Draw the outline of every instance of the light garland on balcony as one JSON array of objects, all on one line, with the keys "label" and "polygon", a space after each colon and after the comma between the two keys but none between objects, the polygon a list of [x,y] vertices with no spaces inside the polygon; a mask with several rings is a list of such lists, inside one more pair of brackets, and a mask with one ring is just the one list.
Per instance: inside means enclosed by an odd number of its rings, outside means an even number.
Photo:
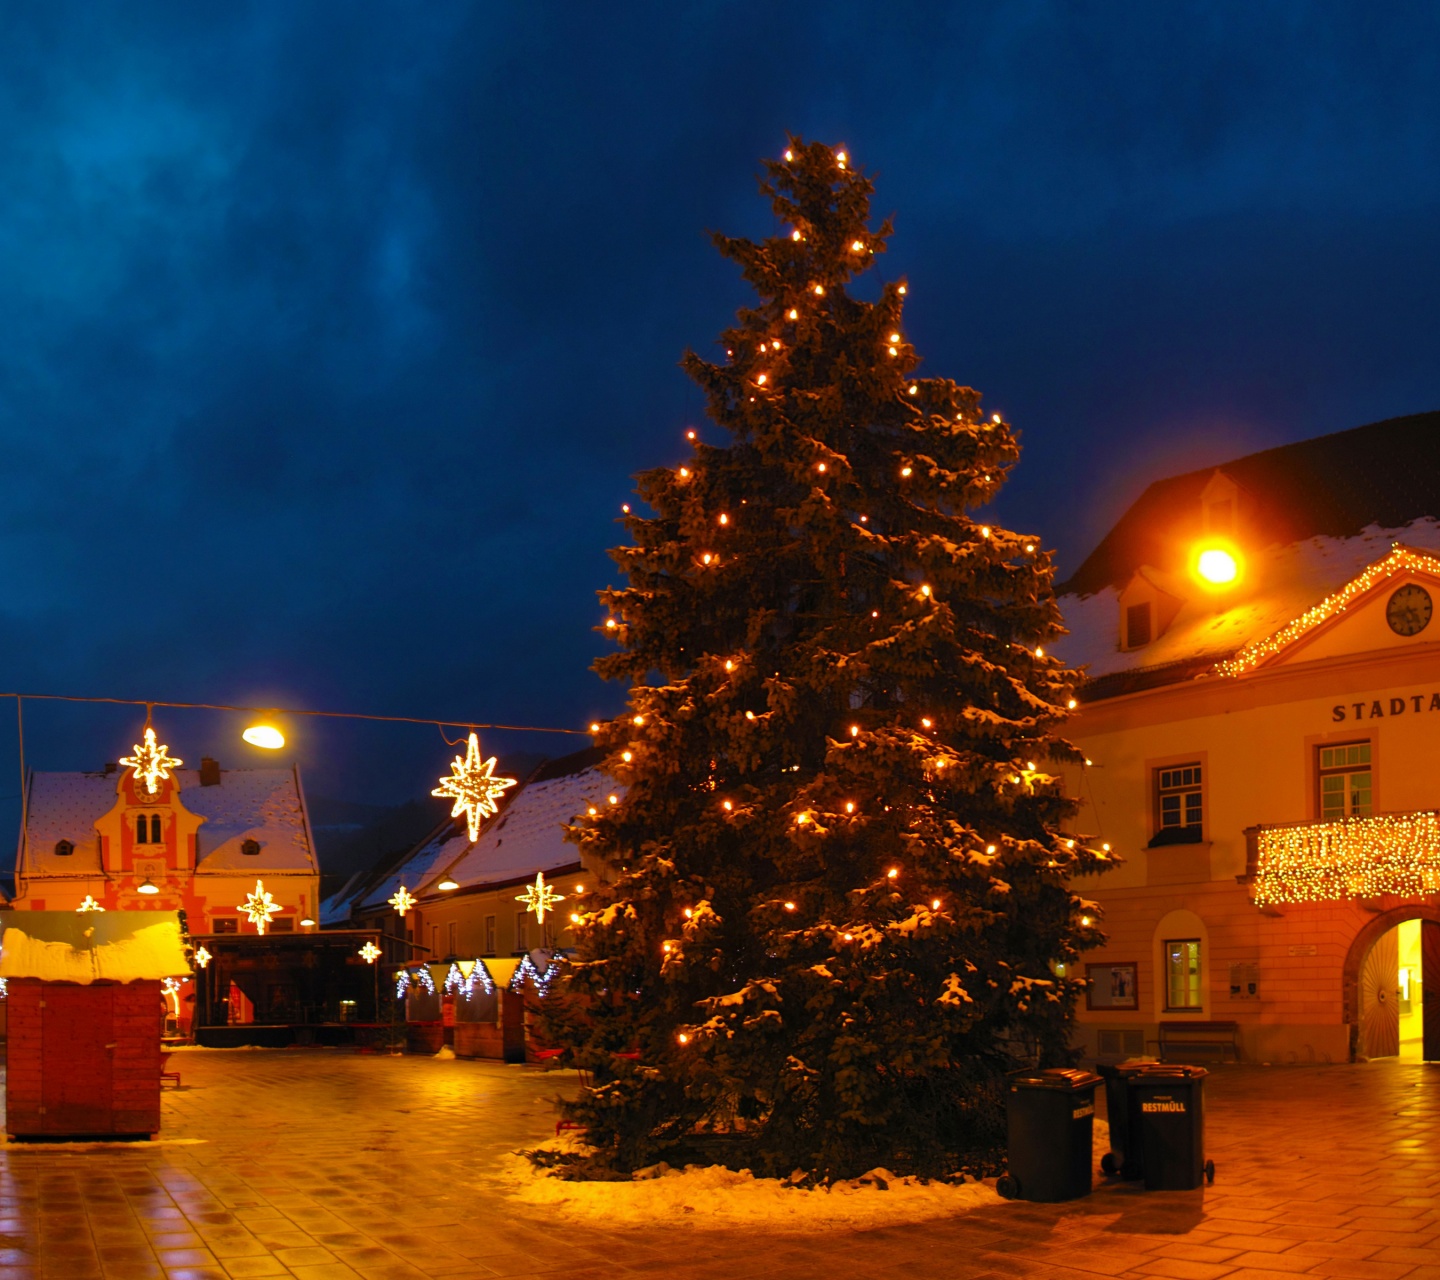
[{"label": "light garland on balcony", "polygon": [[1279,630],[1242,648],[1232,658],[1216,663],[1215,671],[1222,676],[1239,676],[1257,667],[1335,615],[1345,612],[1348,607],[1378,584],[1401,572],[1421,572],[1440,577],[1440,560],[1397,543],[1386,557],[1374,563],[1338,591],[1323,600]]},{"label": "light garland on balcony", "polygon": [[1440,812],[1425,811],[1407,814],[1343,819],[1337,821],[1260,829],[1258,836],[1258,856],[1252,896],[1256,905],[1326,901],[1376,897],[1385,894],[1407,897],[1440,892]]}]

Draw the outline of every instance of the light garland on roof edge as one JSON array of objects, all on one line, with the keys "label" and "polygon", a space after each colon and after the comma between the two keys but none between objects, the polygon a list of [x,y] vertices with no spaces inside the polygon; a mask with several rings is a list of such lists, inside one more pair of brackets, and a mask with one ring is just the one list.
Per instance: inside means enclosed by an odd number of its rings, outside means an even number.
[{"label": "light garland on roof edge", "polygon": [[1252,670],[1336,614],[1344,612],[1349,606],[1379,583],[1399,572],[1419,571],[1440,577],[1440,560],[1395,543],[1386,558],[1375,563],[1337,592],[1327,597],[1275,633],[1245,646],[1231,658],[1216,664],[1215,671],[1222,676],[1237,676]]},{"label": "light garland on roof edge", "polygon": [[1440,812],[1423,812],[1349,819],[1260,830],[1253,898],[1256,905],[1328,901],[1375,897],[1386,894],[1408,897],[1440,892]]}]

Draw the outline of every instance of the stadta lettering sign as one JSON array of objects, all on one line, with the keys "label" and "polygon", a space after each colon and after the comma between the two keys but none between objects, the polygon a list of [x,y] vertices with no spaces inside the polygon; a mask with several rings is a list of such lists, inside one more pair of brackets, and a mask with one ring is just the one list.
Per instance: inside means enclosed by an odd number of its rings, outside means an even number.
[{"label": "stadta lettering sign", "polygon": [[1413,694],[1376,699],[1362,700],[1351,703],[1336,704],[1331,708],[1332,721],[1337,723],[1352,720],[1374,719],[1428,711],[1440,711],[1440,691],[1427,694]]}]

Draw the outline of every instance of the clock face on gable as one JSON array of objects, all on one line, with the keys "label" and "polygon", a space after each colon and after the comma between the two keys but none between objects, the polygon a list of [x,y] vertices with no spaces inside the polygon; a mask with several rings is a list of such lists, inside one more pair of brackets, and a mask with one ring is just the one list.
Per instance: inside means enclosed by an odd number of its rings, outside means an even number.
[{"label": "clock face on gable", "polygon": [[1392,594],[1386,607],[1386,618],[1389,625],[1396,634],[1407,637],[1417,635],[1428,626],[1433,612],[1433,604],[1430,594],[1422,587],[1413,583],[1401,587]]}]

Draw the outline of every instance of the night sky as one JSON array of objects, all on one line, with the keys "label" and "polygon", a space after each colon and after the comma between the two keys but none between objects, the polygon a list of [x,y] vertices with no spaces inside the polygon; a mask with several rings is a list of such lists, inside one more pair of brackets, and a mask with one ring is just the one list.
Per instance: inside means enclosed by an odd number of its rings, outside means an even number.
[{"label": "night sky", "polygon": [[[973,384],[1020,429],[1026,451],[998,518],[1044,537],[1071,569],[1148,480],[1250,450],[1440,405],[1436,312],[1440,289],[1440,11],[1432,6],[1233,4],[299,4],[9,6],[0,24],[0,422],[6,457],[0,473],[0,688],[122,697],[279,704],[579,728],[624,698],[588,672],[618,510],[639,468],[680,461],[703,406],[676,364],[687,344],[706,353],[746,292],[704,233],[768,234],[772,225],[754,175],[792,131],[842,146],[878,183],[876,211],[897,221],[880,273],[911,280],[907,328],[930,373]],[[292,740],[312,793],[389,803],[425,794],[453,755],[436,730],[303,723]],[[144,712],[25,703],[27,763],[37,769],[95,768],[129,750]],[[188,761],[261,764],[224,715],[157,712],[161,738]],[[12,703],[0,703],[0,818],[18,791]],[[559,753],[588,741],[494,733],[491,749]]]}]

